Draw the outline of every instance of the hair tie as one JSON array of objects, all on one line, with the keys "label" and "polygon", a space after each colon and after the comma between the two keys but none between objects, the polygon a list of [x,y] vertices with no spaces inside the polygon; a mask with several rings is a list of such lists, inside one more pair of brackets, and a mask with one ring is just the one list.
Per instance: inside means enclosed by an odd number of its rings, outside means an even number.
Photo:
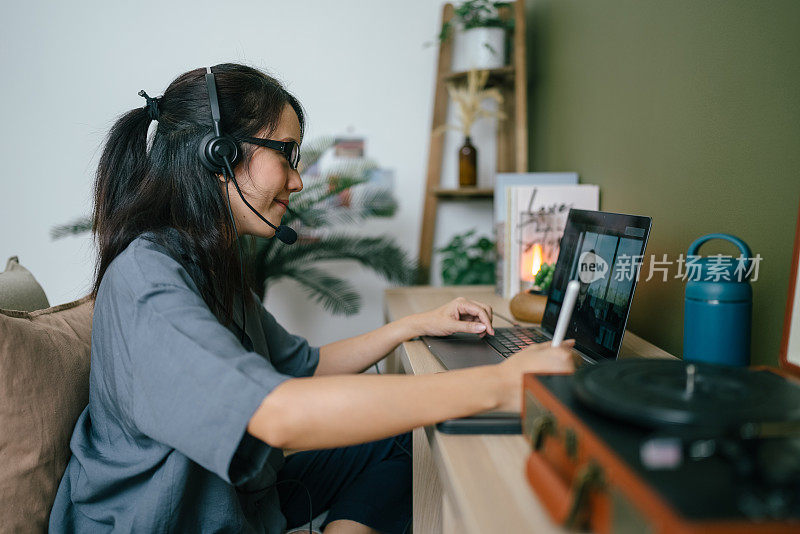
[{"label": "hair tie", "polygon": [[151,98],[144,90],[140,90],[138,95],[144,97],[146,100],[147,111],[149,119],[152,120],[158,121],[160,116],[159,105],[160,97]]}]

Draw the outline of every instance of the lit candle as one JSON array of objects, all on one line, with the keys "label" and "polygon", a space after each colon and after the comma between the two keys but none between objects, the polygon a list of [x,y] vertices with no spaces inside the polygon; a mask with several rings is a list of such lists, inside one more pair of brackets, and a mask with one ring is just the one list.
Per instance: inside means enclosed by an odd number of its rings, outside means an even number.
[{"label": "lit candle", "polygon": [[536,243],[525,252],[523,253],[520,276],[522,281],[533,282],[535,278],[542,266],[543,254],[542,246],[538,243]]}]

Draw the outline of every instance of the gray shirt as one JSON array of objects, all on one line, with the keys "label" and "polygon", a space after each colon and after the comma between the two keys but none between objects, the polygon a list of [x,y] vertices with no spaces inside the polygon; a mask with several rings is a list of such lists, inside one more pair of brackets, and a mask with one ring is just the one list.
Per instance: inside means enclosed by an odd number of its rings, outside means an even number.
[{"label": "gray shirt", "polygon": [[[50,518],[51,532],[283,532],[285,525],[274,484],[277,472],[283,464],[283,453],[246,434],[247,423],[266,395],[288,378],[312,375],[319,361],[319,348],[311,348],[304,339],[288,334],[256,300],[249,309],[245,328],[253,349],[245,348],[233,330],[222,325],[204,302],[191,278],[183,267],[143,233],[110,264],[103,277],[95,304],[92,335],[89,404],[78,419],[70,444],[72,455],[60,484]],[[241,324],[240,307],[234,306],[236,323]]]}]

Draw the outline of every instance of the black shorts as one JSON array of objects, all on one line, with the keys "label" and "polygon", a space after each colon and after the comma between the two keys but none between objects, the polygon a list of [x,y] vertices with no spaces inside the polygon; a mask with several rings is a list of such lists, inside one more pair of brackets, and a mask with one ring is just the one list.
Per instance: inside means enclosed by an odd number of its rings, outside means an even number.
[{"label": "black shorts", "polygon": [[[348,447],[300,452],[288,456],[284,466],[278,474],[278,490],[282,512],[287,520],[287,528],[294,528],[308,522],[310,513],[316,516],[329,509],[328,514],[322,527],[337,519],[348,519],[368,526],[380,532],[395,534],[402,534],[408,530],[411,522],[412,492],[411,434],[407,433],[391,438]],[[309,493],[311,501],[311,510],[309,510]],[[290,479],[300,483],[290,483]]]}]

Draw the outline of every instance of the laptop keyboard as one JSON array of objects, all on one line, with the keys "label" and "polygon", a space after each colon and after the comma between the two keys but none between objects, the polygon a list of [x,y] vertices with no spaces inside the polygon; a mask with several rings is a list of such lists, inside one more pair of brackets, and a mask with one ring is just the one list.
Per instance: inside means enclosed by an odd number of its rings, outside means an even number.
[{"label": "laptop keyboard", "polygon": [[496,328],[494,336],[487,336],[483,339],[505,358],[519,351],[532,344],[549,341],[549,339],[534,329],[521,327],[515,327],[513,328]]}]

